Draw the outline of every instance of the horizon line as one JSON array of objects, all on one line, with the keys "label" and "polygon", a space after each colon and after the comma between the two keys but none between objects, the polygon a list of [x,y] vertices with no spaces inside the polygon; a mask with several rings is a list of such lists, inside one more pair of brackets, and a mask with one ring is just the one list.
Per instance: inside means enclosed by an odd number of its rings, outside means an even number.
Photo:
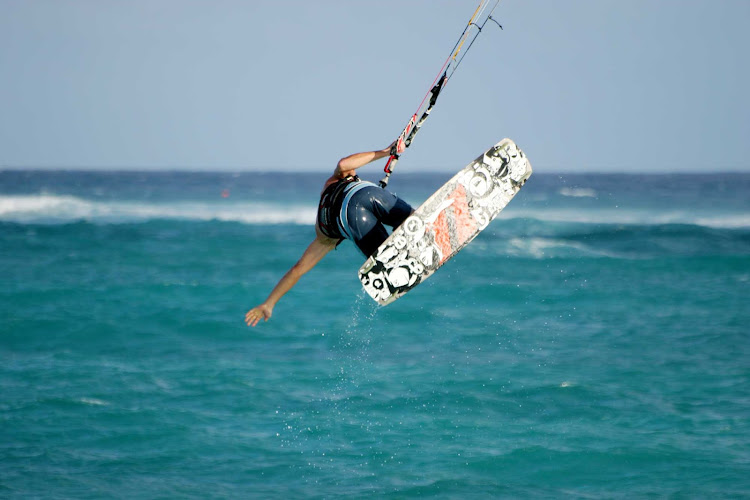
[{"label": "horizon line", "polygon": [[[194,173],[217,174],[283,174],[294,175],[307,174],[316,175],[330,173],[331,169],[319,170],[267,169],[262,170],[256,169],[220,167],[221,168],[195,167],[181,167],[159,166],[137,167],[126,166],[116,167],[66,166],[11,166],[1,165],[0,172],[69,172],[92,173]],[[689,170],[601,170],[597,169],[583,170],[544,169],[537,167],[534,173],[539,174],[566,175],[709,175],[750,174],[750,166],[745,170],[736,170],[730,169],[705,172]],[[439,168],[430,170],[410,171],[400,171],[397,173],[406,175],[445,174],[460,171]],[[382,172],[378,169],[372,172]]]}]

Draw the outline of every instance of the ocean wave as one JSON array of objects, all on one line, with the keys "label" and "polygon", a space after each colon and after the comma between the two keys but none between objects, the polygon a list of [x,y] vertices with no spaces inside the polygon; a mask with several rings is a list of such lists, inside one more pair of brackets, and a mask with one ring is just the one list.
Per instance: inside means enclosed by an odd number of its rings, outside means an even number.
[{"label": "ocean wave", "polygon": [[72,196],[42,194],[21,196],[0,196],[0,220],[23,223],[63,223],[82,220],[108,223],[113,222],[137,222],[157,219],[206,220],[232,221],[250,224],[311,224],[315,221],[316,207],[298,204],[281,205],[261,202],[240,202],[228,201],[224,203],[197,201],[181,201],[160,203],[133,201],[108,201],[88,200]]},{"label": "ocean wave", "polygon": [[536,259],[567,258],[593,259],[597,258],[622,259],[645,259],[663,256],[682,257],[746,255],[750,252],[750,241],[746,232],[725,231],[697,226],[676,225],[672,226],[631,226],[625,227],[605,226],[579,226],[560,230],[555,234],[545,235],[551,228],[533,228],[528,231],[519,230],[487,231],[463,251],[481,258],[516,257]]},{"label": "ocean wave", "polygon": [[[0,195],[0,221],[23,223],[57,224],[78,221],[109,223],[139,222],[160,219],[207,221],[216,220],[258,225],[279,224],[309,225],[314,223],[316,215],[316,205],[296,202],[287,204],[269,202],[225,200],[215,201],[195,201],[181,200],[165,202],[123,200],[93,200],[69,195],[38,194],[34,195]],[[678,224],[701,226],[718,229],[735,229],[750,228],[750,213],[710,213],[673,209],[659,211],[640,208],[602,208],[598,209],[566,208],[540,208],[515,206],[511,205],[500,215],[499,220],[524,220],[558,224],[656,226]]]},{"label": "ocean wave", "polygon": [[572,188],[564,187],[559,190],[559,194],[563,196],[580,198],[581,197],[589,197],[594,198],[598,195],[595,190],[588,188]]},{"label": "ocean wave", "polygon": [[712,217],[707,216],[703,217],[697,217],[694,224],[709,227],[725,229],[735,229],[750,228],[750,214],[736,214],[734,215],[727,215]]},{"label": "ocean wave", "polygon": [[550,209],[529,208],[522,210],[509,210],[501,214],[500,218],[511,219],[529,219],[544,222],[607,225],[658,226],[675,224],[682,225],[692,225],[718,229],[733,229],[750,228],[750,213],[718,213],[712,214],[691,212],[671,209],[659,211],[640,208],[612,208],[583,210],[585,209]]},{"label": "ocean wave", "polygon": [[529,238],[513,238],[509,240],[504,252],[508,255],[530,257],[538,259],[550,257],[564,257],[578,255],[593,257],[621,257],[616,253],[608,250],[585,244],[581,242],[554,238],[531,237]]}]

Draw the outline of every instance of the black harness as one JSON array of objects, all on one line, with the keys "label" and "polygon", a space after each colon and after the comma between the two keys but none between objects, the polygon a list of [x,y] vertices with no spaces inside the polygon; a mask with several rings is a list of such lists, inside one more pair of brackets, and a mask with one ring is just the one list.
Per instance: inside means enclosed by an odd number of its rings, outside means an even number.
[{"label": "black harness", "polygon": [[342,240],[345,238],[339,227],[339,218],[346,191],[351,183],[360,181],[359,177],[355,175],[341,179],[327,187],[322,193],[317,214],[317,224],[323,234],[330,238]]}]

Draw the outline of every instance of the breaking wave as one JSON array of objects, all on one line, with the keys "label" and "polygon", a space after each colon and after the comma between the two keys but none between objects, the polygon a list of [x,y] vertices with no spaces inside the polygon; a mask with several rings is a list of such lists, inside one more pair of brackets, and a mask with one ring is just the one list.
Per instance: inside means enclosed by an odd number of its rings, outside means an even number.
[{"label": "breaking wave", "polygon": [[308,205],[294,204],[283,206],[276,204],[252,202],[229,202],[223,203],[199,201],[178,201],[166,203],[158,203],[131,201],[108,201],[88,200],[72,196],[43,195],[0,196],[0,220],[23,223],[64,223],[81,220],[108,223],[147,221],[157,219],[173,219],[206,221],[210,220],[233,221],[251,224],[309,224],[315,221],[316,208]]},{"label": "breaking wave", "polygon": [[572,188],[564,187],[559,190],[559,194],[563,196],[580,198],[581,197],[587,197],[594,198],[598,195],[595,190],[587,188]]},{"label": "breaking wave", "polygon": [[[294,203],[286,204],[267,202],[223,200],[219,201],[195,201],[179,200],[167,202],[116,200],[93,200],[67,195],[40,194],[36,195],[0,195],[0,221],[41,224],[62,224],[77,221],[86,221],[100,223],[128,223],[162,219],[205,221],[229,221],[259,225],[274,225],[283,224],[306,225],[314,223],[316,215],[316,206],[309,203]],[[498,218],[532,220],[550,223],[562,223],[609,225],[613,224],[649,226],[683,224],[722,229],[738,229],[750,227],[750,213],[733,213],[729,214],[680,211],[654,211],[641,208],[577,209],[566,208],[562,209],[525,207],[510,205]]]}]

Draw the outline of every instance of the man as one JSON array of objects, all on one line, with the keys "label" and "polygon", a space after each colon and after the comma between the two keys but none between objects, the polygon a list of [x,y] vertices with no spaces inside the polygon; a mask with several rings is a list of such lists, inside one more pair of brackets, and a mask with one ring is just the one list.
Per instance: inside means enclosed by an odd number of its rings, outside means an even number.
[{"label": "man", "polygon": [[395,144],[398,155],[404,150],[403,140],[399,140],[386,149],[353,154],[340,160],[332,176],[325,182],[321,196],[315,228],[316,236],[298,261],[281,279],[264,302],[249,311],[245,318],[247,324],[254,327],[262,319],[266,322],[272,315],[273,309],[279,299],[291,289],[303,275],[313,268],[326,254],[332,250],[344,239],[351,239],[367,258],[372,255],[389,235],[383,224],[396,228],[414,211],[410,205],[388,191],[372,183],[360,180],[355,173],[357,169],[371,162],[389,156]]}]

